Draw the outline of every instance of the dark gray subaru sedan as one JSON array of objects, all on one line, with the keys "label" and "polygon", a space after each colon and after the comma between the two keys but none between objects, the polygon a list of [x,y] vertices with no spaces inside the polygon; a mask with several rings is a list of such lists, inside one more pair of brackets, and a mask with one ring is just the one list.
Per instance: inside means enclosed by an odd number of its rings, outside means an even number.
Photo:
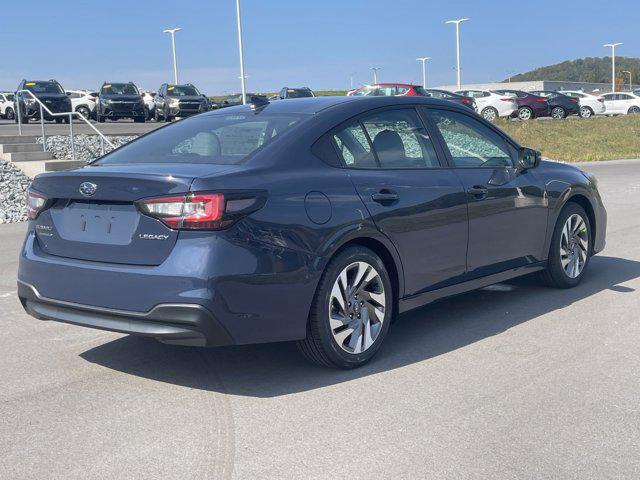
[{"label": "dark gray subaru sedan", "polygon": [[80,169],[36,176],[28,193],[29,230],[20,257],[18,292],[25,309],[35,318],[153,337],[170,344],[212,346],[295,340],[306,358],[325,366],[352,368],[368,362],[381,347],[395,315],[438,299],[537,271],[546,283],[561,288],[576,286],[586,273],[591,256],[605,247],[606,214],[594,177],[572,166],[540,160],[539,152],[523,147],[465,107],[425,97],[320,97],[270,103],[255,97],[252,104],[205,113],[156,130]]}]

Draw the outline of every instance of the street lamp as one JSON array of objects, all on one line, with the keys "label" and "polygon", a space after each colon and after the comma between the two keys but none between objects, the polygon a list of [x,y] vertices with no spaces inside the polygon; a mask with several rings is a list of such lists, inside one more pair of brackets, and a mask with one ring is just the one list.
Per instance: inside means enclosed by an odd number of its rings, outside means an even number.
[{"label": "street lamp", "polygon": [[457,87],[459,91],[461,87],[461,80],[460,57],[460,42],[459,33],[460,23],[469,20],[468,18],[460,18],[462,19],[450,20],[444,23],[451,24],[456,24],[456,47],[457,69]]},{"label": "street lamp", "polygon": [[624,74],[628,74],[629,76],[629,91],[631,91],[633,90],[632,83],[632,73],[633,72],[624,70],[624,71],[621,72]]},{"label": "street lamp", "polygon": [[373,72],[374,80],[374,84],[376,84],[378,83],[377,72],[382,68],[380,67],[372,67],[370,68]]},{"label": "street lamp", "polygon": [[427,84],[426,83],[426,61],[432,58],[430,57],[419,57],[415,60],[417,61],[421,61],[422,63],[422,70],[423,84],[423,88],[426,88]]},{"label": "street lamp", "polygon": [[173,56],[174,80],[174,84],[178,84],[177,60],[176,56],[175,37],[175,33],[181,30],[181,28],[173,28],[171,29],[167,29],[163,30],[163,33],[168,33],[171,35],[171,39]]},{"label": "street lamp", "polygon": [[615,47],[623,44],[619,42],[617,43],[605,44],[602,46],[607,47],[611,47],[612,53],[612,92],[616,91],[615,90]]},{"label": "street lamp", "polygon": [[242,35],[241,14],[240,5],[240,0],[236,0],[237,25],[238,41],[239,54],[240,68],[241,90],[242,96],[242,103],[246,105],[246,86],[245,82],[246,78],[244,70],[243,48]]}]

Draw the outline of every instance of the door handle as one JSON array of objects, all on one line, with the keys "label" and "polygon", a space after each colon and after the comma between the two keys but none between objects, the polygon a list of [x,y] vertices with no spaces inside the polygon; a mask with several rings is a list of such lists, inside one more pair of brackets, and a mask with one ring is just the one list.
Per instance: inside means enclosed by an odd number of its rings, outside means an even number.
[{"label": "door handle", "polygon": [[378,192],[371,195],[372,200],[379,203],[384,203],[391,202],[399,200],[399,196],[396,192],[389,190],[383,189]]},{"label": "door handle", "polygon": [[472,195],[476,200],[480,200],[486,198],[488,195],[488,189],[485,187],[474,185],[474,186],[468,189],[468,193]]}]

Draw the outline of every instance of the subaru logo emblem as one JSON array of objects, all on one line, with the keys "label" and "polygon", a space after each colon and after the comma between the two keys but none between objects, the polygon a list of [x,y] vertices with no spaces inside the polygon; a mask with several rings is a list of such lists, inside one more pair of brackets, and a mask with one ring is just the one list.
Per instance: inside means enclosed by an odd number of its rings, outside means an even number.
[{"label": "subaru logo emblem", "polygon": [[84,182],[79,186],[79,191],[83,196],[87,197],[91,196],[95,194],[97,190],[97,185],[91,182]]}]

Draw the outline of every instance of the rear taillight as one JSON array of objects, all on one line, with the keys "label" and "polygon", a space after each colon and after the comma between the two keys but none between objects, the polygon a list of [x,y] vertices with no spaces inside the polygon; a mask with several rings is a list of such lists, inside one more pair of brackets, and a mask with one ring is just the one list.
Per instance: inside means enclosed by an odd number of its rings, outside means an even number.
[{"label": "rear taillight", "polygon": [[44,196],[29,189],[27,189],[26,196],[25,200],[27,213],[28,218],[32,220],[37,218],[41,211],[44,210],[49,200]]},{"label": "rear taillight", "polygon": [[597,99],[597,100],[602,103],[604,103],[604,99],[600,98]]},{"label": "rear taillight", "polygon": [[137,203],[139,209],[142,213],[157,219],[161,221],[170,228],[188,230],[213,230],[226,228],[242,217],[260,208],[265,203],[260,195],[234,193],[227,197],[222,193],[193,193],[188,195],[163,197],[142,200]]},{"label": "rear taillight", "polygon": [[578,99],[571,97],[570,96],[570,100],[574,103],[578,103],[579,101]]},{"label": "rear taillight", "polygon": [[461,99],[461,102],[466,105],[469,105],[471,103],[469,99],[463,98],[465,99]]},{"label": "rear taillight", "polygon": [[540,98],[536,98],[535,101],[540,102],[547,102],[547,99],[546,98],[538,97]]},{"label": "rear taillight", "polygon": [[500,98],[500,100],[508,102],[512,102],[515,103],[515,100],[512,98]]}]

